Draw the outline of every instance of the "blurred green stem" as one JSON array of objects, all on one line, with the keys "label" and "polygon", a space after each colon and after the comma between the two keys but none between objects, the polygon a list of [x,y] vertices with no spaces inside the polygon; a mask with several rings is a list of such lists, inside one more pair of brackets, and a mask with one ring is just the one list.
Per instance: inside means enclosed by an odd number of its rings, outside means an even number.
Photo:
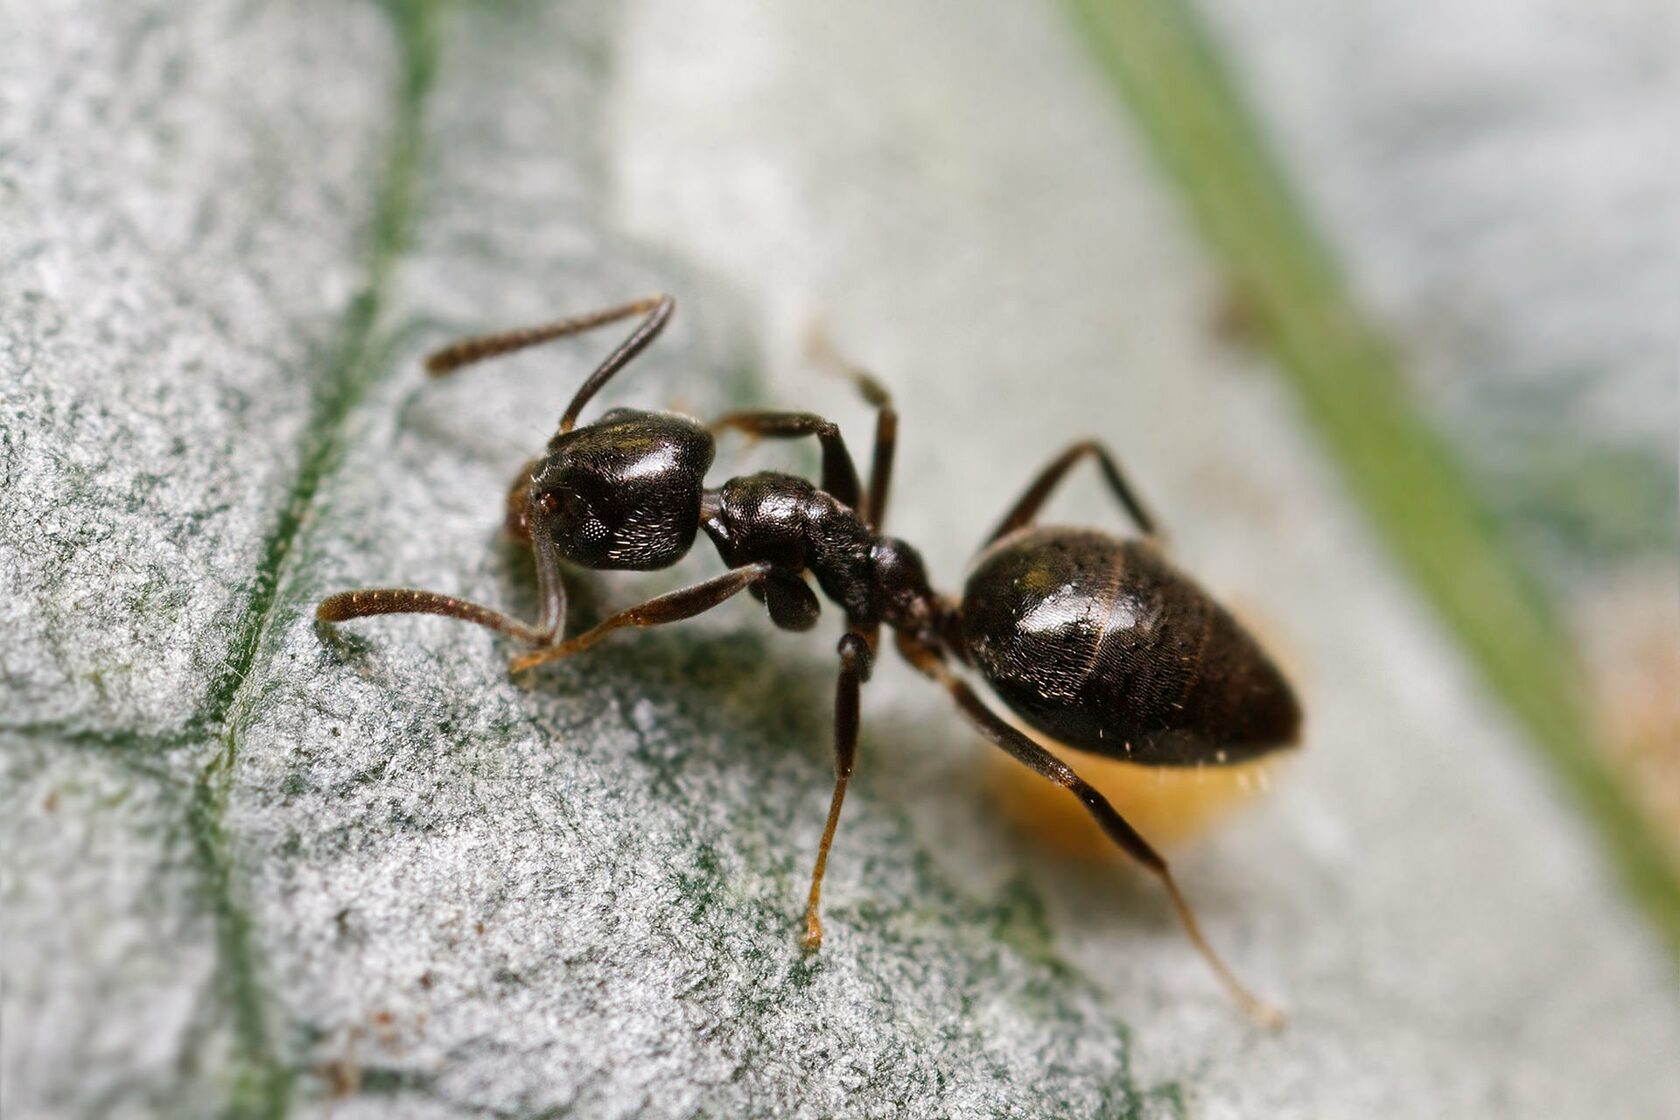
[{"label": "blurred green stem", "polygon": [[1456,634],[1488,683],[1514,711],[1559,777],[1573,791],[1599,830],[1628,887],[1680,954],[1680,883],[1653,836],[1594,745],[1570,641],[1547,601],[1482,505],[1453,452],[1418,414],[1391,349],[1354,303],[1329,254],[1302,212],[1188,0],[1071,0],[1076,19],[1103,70],[1123,95],[1229,275],[1244,310],[1250,310],[1355,495],[1389,545]]}]

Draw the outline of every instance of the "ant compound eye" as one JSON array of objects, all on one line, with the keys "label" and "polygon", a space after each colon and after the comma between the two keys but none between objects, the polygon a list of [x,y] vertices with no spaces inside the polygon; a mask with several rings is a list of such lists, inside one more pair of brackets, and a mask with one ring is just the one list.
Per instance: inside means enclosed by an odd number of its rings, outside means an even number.
[{"label": "ant compound eye", "polygon": [[566,486],[560,486],[553,489],[540,491],[535,498],[536,507],[545,520],[556,527],[557,531],[578,532],[593,516],[589,503],[576,490]]}]

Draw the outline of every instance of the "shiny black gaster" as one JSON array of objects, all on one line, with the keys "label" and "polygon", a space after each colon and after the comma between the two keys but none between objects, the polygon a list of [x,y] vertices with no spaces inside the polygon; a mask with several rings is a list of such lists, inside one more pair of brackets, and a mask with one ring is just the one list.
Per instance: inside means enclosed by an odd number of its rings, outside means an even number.
[{"label": "shiny black gaster", "polygon": [[1085,529],[1031,528],[1016,531],[987,550],[969,577],[962,601],[963,638],[967,655],[999,696],[1033,727],[1068,745],[1107,756],[1148,764],[1195,765],[1246,761],[1297,739],[1301,715],[1294,694],[1273,662],[1232,616],[1173,566],[1148,541],[1126,541]]}]

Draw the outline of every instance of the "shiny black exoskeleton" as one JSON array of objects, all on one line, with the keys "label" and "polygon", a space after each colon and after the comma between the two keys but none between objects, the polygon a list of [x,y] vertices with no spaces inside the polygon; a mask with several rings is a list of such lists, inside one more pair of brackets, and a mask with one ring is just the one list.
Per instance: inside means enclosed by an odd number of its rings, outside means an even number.
[{"label": "shiny black exoskeleton", "polygon": [[[1216,765],[1249,760],[1297,741],[1302,714],[1287,681],[1250,635],[1160,552],[1152,519],[1105,450],[1093,441],[1074,444],[1044,468],[989,538],[958,603],[933,593],[919,554],[907,543],[882,534],[898,421],[887,392],[861,370],[846,371],[877,412],[876,438],[867,490],[834,423],[804,412],[746,411],[705,424],[674,414],[617,408],[582,428],[575,423],[586,402],[663,330],[675,304],[660,296],[537,328],[464,340],[432,355],[427,368],[441,375],[468,363],[639,315],[643,322],[578,389],[544,455],[526,466],[508,496],[507,527],[532,545],[542,610],[535,625],[451,596],[405,588],[344,592],[322,601],[316,614],[327,623],[384,613],[429,612],[492,627],[531,647],[510,664],[518,672],[579,652],[616,629],[689,619],[747,589],[765,604],[775,625],[798,632],[816,624],[821,605],[806,576],[845,614],[835,715],[836,783],[807,901],[805,945],[821,945],[820,887],[858,743],[860,685],[868,679],[883,625],[911,665],[944,687],[981,733],[1035,771],[1070,790],[1113,841],[1163,882],[1191,939],[1241,1004],[1271,1022],[1278,1015],[1245,991],[1208,947],[1164,860],[1101,795],[1055,755],[994,713],[960,676],[972,668],[1024,722],[1075,749],[1151,765]],[[621,612],[580,635],[561,640],[566,605],[561,563],[606,570],[657,570],[680,560],[703,532],[731,571]],[[1127,541],[1092,530],[1037,527],[1036,513],[1070,469],[1090,456],[1144,537]],[[782,472],[760,472],[706,487],[716,433],[727,429],[767,438],[815,437],[823,451],[820,483]]]},{"label": "shiny black exoskeleton", "polygon": [[1059,741],[1084,750],[1140,763],[1181,765],[1246,761],[1297,739],[1301,715],[1291,690],[1276,667],[1234,618],[1173,567],[1146,541],[1123,541],[1085,529],[1027,528],[1010,534],[983,553],[966,585],[962,613],[967,656],[995,691],[1023,720]]}]

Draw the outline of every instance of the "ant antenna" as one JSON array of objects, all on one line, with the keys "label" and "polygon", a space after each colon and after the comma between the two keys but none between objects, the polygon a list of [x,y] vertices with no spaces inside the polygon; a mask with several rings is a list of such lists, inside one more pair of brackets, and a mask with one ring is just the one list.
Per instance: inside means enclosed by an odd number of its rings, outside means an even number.
[{"label": "ant antenna", "polygon": [[560,433],[571,431],[583,407],[607,381],[632,360],[662,331],[674,311],[675,301],[669,294],[641,299],[621,306],[532,327],[463,339],[434,352],[426,359],[425,368],[432,377],[444,376],[464,366],[600,327],[637,315],[647,316],[632,333],[590,376],[574,395],[559,424]]}]

